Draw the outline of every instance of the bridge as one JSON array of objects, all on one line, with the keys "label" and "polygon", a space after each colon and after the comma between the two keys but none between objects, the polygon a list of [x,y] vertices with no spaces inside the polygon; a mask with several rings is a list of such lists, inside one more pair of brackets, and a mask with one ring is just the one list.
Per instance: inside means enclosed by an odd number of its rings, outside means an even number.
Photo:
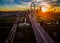
[{"label": "bridge", "polygon": [[[36,21],[35,15],[35,11],[34,13],[35,9],[35,5],[34,2],[32,2],[30,8],[31,10],[29,14],[28,13],[29,19],[30,21],[34,32],[37,43],[55,43],[47,33],[48,32],[44,32],[46,31],[40,26],[41,25],[37,23],[39,22]],[[19,15],[18,15],[16,20],[10,31],[10,34],[9,32],[7,39],[6,37],[5,43],[13,43],[13,42],[15,35],[17,27],[19,23],[18,20],[19,22]],[[32,11],[32,5],[34,7],[34,11]]]},{"label": "bridge", "polygon": [[17,25],[18,27],[19,16],[17,16],[17,18],[11,29],[9,34],[8,35],[6,41],[5,39],[5,43],[13,43],[14,38],[16,31]]}]

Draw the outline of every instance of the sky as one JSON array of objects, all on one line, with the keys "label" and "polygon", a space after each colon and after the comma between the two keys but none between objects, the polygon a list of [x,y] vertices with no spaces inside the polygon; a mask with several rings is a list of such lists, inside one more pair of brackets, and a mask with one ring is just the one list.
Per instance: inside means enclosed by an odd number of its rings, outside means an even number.
[{"label": "sky", "polygon": [[60,6],[60,0],[0,0],[0,11],[6,11],[10,10],[8,11],[15,10],[22,10],[26,9],[30,7],[31,2],[37,2],[41,5],[40,6],[44,5],[43,6],[51,5],[49,6]]}]

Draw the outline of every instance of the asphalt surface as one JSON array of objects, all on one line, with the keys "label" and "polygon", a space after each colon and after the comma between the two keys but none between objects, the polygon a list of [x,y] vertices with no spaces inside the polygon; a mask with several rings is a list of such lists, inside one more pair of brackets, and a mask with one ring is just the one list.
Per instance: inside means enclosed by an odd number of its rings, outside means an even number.
[{"label": "asphalt surface", "polygon": [[37,22],[33,15],[29,14],[29,18],[31,22],[33,30],[34,31],[37,42],[38,43],[55,43],[45,31]]},{"label": "asphalt surface", "polygon": [[8,35],[7,40],[6,38],[5,43],[13,43],[14,37],[15,37],[16,29],[18,25],[19,16],[18,15],[17,19],[14,24],[10,31],[10,33]]}]

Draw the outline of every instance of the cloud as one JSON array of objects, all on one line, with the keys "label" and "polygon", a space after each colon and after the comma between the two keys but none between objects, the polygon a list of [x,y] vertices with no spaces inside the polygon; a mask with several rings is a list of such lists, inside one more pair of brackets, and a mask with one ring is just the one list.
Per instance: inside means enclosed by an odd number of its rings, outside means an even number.
[{"label": "cloud", "polygon": [[32,0],[1,0],[0,2],[0,6],[4,6],[7,7],[5,6],[10,7],[14,7],[12,6],[17,7],[22,7],[20,6],[29,7],[30,5]]},{"label": "cloud", "polygon": [[[33,1],[31,0],[0,0],[0,4],[4,5],[7,4],[7,5],[10,4],[23,4],[29,2]],[[23,3],[23,2],[24,2],[25,3]]]},{"label": "cloud", "polygon": [[9,0],[10,2],[14,2],[14,0]]},{"label": "cloud", "polygon": [[[30,2],[40,2],[40,5],[53,5],[51,6],[55,5],[53,6],[58,5],[56,6],[60,5],[60,0],[0,0],[0,5],[17,5],[28,6],[32,3]],[[43,3],[45,4],[42,4]]]},{"label": "cloud", "polygon": [[14,2],[14,0],[0,0],[3,2]]},{"label": "cloud", "polygon": [[47,5],[47,4],[51,6],[60,6],[60,0],[32,0],[35,2],[40,2],[40,6],[43,2],[43,5]]},{"label": "cloud", "polygon": [[14,1],[15,0],[1,0],[0,3],[0,5],[6,5],[15,4]]}]

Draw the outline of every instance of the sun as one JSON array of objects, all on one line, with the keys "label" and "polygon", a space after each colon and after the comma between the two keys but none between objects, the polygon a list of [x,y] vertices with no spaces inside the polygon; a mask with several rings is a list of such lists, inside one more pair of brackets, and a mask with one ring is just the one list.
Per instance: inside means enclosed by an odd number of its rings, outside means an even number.
[{"label": "sun", "polygon": [[48,8],[44,7],[41,7],[42,12],[47,12]]}]

